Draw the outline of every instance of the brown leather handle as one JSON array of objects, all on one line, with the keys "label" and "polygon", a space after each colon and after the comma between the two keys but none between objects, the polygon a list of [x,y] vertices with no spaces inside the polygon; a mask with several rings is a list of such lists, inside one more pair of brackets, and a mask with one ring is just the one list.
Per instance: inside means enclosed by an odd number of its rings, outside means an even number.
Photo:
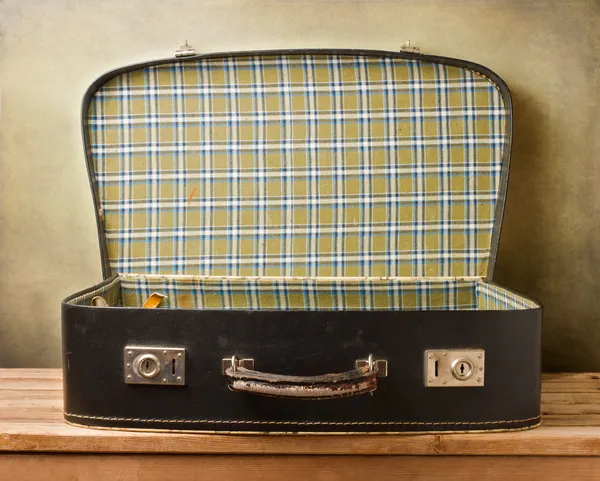
[{"label": "brown leather handle", "polygon": [[370,367],[366,366],[342,373],[328,374],[313,376],[294,376],[260,372],[240,367],[230,367],[224,371],[230,382],[229,386],[231,390],[269,396],[302,399],[326,399],[353,396],[375,391],[377,387],[378,368],[376,363]]}]

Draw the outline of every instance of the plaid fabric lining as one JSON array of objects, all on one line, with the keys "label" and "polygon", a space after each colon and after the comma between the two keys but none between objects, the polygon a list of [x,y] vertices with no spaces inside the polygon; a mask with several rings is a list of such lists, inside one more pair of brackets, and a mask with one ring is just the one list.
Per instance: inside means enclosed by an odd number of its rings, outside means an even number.
[{"label": "plaid fabric lining", "polygon": [[218,278],[125,276],[121,279],[124,305],[139,305],[153,292],[157,291],[167,296],[160,307],[180,308],[265,310],[381,310],[464,309],[475,309],[474,284],[467,282],[454,281],[434,282],[425,280],[412,283],[397,281],[349,280],[320,280],[310,279],[294,280],[282,279],[276,280],[233,278]]},{"label": "plaid fabric lining", "polygon": [[99,296],[103,297],[107,302],[110,307],[120,306],[122,305],[121,292],[121,279],[117,276],[113,281],[99,288],[85,293],[69,301],[69,304],[90,306],[92,298]]},{"label": "plaid fabric lining", "polygon": [[477,296],[477,309],[482,310],[510,310],[531,309],[541,307],[537,303],[504,288],[491,284],[481,282],[478,283],[476,292]]},{"label": "plaid fabric lining", "polygon": [[264,310],[492,310],[515,310],[538,308],[538,304],[506,289],[480,281],[454,280],[435,281],[424,279],[414,280],[365,279],[355,280],[293,279],[211,278],[191,276],[159,276],[130,274],[121,276],[105,286],[73,299],[68,303],[79,305],[89,305],[94,296],[103,296],[111,306],[139,307],[155,291],[167,296],[159,307],[170,308]]},{"label": "plaid fabric lining", "polygon": [[153,276],[132,274],[121,276],[123,306],[138,307],[155,291],[167,296],[159,307],[164,308],[267,310],[495,310],[510,310],[536,308],[537,304],[505,289],[478,281],[447,280],[441,281],[425,280],[384,280],[365,279],[357,280],[293,279],[211,278],[191,276]]},{"label": "plaid fabric lining", "polygon": [[486,275],[501,169],[507,111],[497,87],[484,77],[466,69],[411,60],[369,56],[312,55],[303,54],[194,60],[149,67],[120,75],[102,86],[92,99],[88,118],[95,177],[104,220],[111,271],[228,276],[370,277],[481,276]]}]

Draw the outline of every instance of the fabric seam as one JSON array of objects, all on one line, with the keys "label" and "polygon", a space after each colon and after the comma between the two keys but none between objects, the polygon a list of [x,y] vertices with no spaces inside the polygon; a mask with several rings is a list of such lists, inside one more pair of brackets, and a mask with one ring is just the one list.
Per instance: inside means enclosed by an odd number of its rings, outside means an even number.
[{"label": "fabric seam", "polygon": [[228,424],[273,425],[382,425],[484,425],[516,423],[538,420],[541,416],[519,419],[495,421],[450,421],[446,422],[442,421],[438,422],[402,421],[355,421],[347,422],[325,421],[270,421],[248,420],[218,420],[196,419],[169,419],[114,417],[97,416],[71,413],[64,411],[65,416],[83,419],[113,421],[127,421],[147,423],[191,424]]}]

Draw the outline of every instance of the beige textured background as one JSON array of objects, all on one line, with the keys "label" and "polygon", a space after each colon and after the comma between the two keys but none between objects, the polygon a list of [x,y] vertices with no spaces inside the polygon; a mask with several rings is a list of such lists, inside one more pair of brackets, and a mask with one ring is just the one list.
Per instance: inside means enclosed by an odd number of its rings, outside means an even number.
[{"label": "beige textured background", "polygon": [[515,142],[508,203],[496,279],[545,303],[544,352],[546,370],[600,370],[600,112],[600,3],[591,0],[565,1],[311,1],[103,0],[0,0],[0,367],[60,366],[60,299],[101,279],[94,218],[79,134],[79,106],[83,92],[95,77],[110,69],[130,63],[167,56],[187,38],[201,52],[267,48],[340,47],[395,49],[408,38],[426,52],[468,59],[487,65],[504,77],[513,91],[516,115]]}]

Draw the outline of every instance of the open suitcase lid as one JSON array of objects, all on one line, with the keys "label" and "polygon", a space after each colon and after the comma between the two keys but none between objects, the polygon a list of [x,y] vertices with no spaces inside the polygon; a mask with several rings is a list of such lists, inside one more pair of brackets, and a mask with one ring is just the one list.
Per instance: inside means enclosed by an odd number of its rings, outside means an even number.
[{"label": "open suitcase lid", "polygon": [[487,68],[460,60],[408,53],[348,50],[287,50],[200,55],[167,59],[126,67],[104,74],[88,89],[83,102],[83,134],[98,223],[104,276],[120,273],[187,274],[226,276],[368,277],[492,277],[505,199],[512,131],[512,103],[506,83]]}]

